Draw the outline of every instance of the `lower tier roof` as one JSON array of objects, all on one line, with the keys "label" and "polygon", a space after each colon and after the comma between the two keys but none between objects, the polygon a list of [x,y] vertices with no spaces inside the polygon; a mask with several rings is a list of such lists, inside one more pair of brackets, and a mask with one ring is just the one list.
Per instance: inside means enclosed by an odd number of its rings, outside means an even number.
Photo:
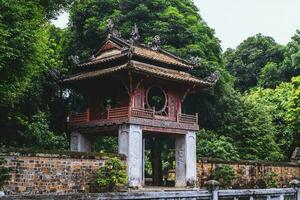
[{"label": "lower tier roof", "polygon": [[155,77],[179,82],[183,82],[189,84],[205,87],[212,87],[213,83],[203,80],[190,74],[186,72],[170,69],[160,67],[136,61],[132,61],[127,63],[103,69],[98,69],[94,71],[83,72],[79,74],[70,77],[63,80],[63,83],[68,83],[91,79],[100,79],[105,76],[111,75],[123,71],[130,71]]}]

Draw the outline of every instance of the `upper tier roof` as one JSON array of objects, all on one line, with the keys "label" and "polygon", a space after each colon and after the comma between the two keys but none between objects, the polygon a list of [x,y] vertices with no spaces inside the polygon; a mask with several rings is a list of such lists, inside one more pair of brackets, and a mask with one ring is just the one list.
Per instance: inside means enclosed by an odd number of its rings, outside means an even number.
[{"label": "upper tier roof", "polygon": [[68,84],[90,79],[100,79],[105,76],[121,72],[122,71],[132,71],[132,72],[154,77],[183,83],[204,88],[208,88],[215,84],[219,77],[219,73],[215,73],[210,76],[203,79],[193,76],[187,71],[193,70],[193,65],[187,61],[176,56],[161,49],[160,44],[160,40],[158,36],[156,36],[151,44],[147,46],[138,42],[139,36],[137,27],[135,26],[130,40],[126,40],[121,37],[119,32],[114,27],[111,23],[110,32],[107,38],[93,56],[88,61],[77,64],[79,72],[63,80],[63,82]]},{"label": "upper tier roof", "polygon": [[110,35],[109,36],[102,45],[94,56],[89,60],[85,62],[79,64],[80,67],[95,65],[100,63],[109,61],[123,57],[128,55],[130,50],[131,56],[136,57],[147,59],[150,61],[158,62],[156,63],[161,66],[166,65],[172,68],[177,68],[180,70],[189,70],[193,68],[192,64],[176,56],[161,49],[154,49],[148,46],[141,44],[131,42],[121,38],[114,37]]}]

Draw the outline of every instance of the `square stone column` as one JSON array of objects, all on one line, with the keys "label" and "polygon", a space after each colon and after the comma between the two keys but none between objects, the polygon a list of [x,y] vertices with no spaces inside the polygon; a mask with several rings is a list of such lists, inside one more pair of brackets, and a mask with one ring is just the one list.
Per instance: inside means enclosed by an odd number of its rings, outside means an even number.
[{"label": "square stone column", "polygon": [[127,156],[128,179],[128,183],[130,187],[138,187],[142,186],[143,182],[143,158],[142,154],[143,152],[143,148],[142,141],[143,143],[142,133],[142,129],[137,125],[128,125],[126,124],[119,127],[118,148],[119,153]]},{"label": "square stone column", "polygon": [[72,132],[71,135],[71,143],[70,141],[71,147],[71,151],[86,152],[91,152],[91,145],[90,141],[87,137],[82,134],[78,132]]},{"label": "square stone column", "polygon": [[196,182],[196,137],[195,132],[187,132],[186,134],[181,136],[177,136],[175,141],[176,157],[176,177],[175,186],[177,187],[194,186]]},{"label": "square stone column", "polygon": [[196,184],[197,175],[196,174],[196,166],[197,162],[196,153],[196,133],[192,131],[191,131],[186,134],[186,153],[187,151],[186,158],[187,161],[186,166],[186,181],[188,186],[195,186]]}]

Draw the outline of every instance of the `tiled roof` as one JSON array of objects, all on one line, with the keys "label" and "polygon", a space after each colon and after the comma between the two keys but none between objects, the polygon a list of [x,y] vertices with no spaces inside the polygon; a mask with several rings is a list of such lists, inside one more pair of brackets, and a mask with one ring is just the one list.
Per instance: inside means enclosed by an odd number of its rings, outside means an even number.
[{"label": "tiled roof", "polygon": [[[145,58],[163,63],[180,67],[183,69],[191,69],[194,67],[186,61],[180,58],[179,58],[172,54],[160,49],[161,50],[154,50],[147,46],[142,44],[135,44],[131,47],[131,44],[127,41],[121,38],[119,38],[109,37],[102,47],[99,49],[106,49],[104,45],[109,43],[110,46],[118,42],[118,49],[120,50],[111,53],[107,53],[106,51],[103,52],[99,51],[97,52],[96,57],[86,62],[80,64],[81,67],[86,66],[93,65],[117,59],[129,53],[129,49],[134,47],[132,52],[133,56],[136,56]],[[108,42],[111,41],[111,43]],[[119,46],[122,45],[122,47]],[[102,55],[105,54],[104,56]]]},{"label": "tiled roof", "polygon": [[191,83],[193,84],[197,84],[210,86],[212,84],[208,82],[200,79],[200,78],[195,77],[190,74],[189,73],[176,70],[159,67],[152,65],[139,62],[133,61],[131,65],[135,72],[140,73],[151,74],[155,76],[160,77],[167,79],[174,80]]},{"label": "tiled roof", "polygon": [[70,82],[83,80],[91,78],[100,77],[114,73],[126,68],[128,64],[124,64],[122,65],[116,66],[104,69],[100,69],[95,71],[85,72],[75,75],[72,76],[63,80],[64,83]]},{"label": "tiled roof", "polygon": [[128,55],[124,53],[121,53],[120,51],[120,53],[107,56],[99,58],[98,57],[87,62],[83,63],[78,66],[82,67],[92,65],[98,64],[114,60],[115,59],[117,59]]},{"label": "tiled roof", "polygon": [[193,67],[189,65],[174,56],[170,54],[166,54],[166,53],[159,50],[153,50],[147,47],[135,46],[134,49],[134,54],[140,56],[148,58],[159,61],[162,61],[169,64],[173,64],[179,66],[190,68],[192,68]]},{"label": "tiled roof", "polygon": [[70,82],[84,80],[94,78],[98,78],[118,72],[124,70],[130,70],[137,73],[145,74],[156,77],[176,81],[183,82],[191,84],[199,85],[208,87],[212,85],[210,82],[202,80],[199,78],[195,77],[188,73],[180,71],[156,66],[135,61],[131,61],[131,62],[121,65],[115,66],[109,68],[103,69],[99,69],[94,71],[86,72],[73,76],[62,81],[66,83]]}]

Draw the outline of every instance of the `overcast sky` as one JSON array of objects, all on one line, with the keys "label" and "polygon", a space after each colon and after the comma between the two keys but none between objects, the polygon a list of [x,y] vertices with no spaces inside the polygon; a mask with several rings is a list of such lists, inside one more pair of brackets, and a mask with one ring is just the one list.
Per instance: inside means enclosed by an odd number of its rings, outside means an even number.
[{"label": "overcast sky", "polygon": [[[210,27],[216,31],[216,35],[222,42],[223,49],[230,47],[234,48],[241,42],[249,36],[259,33],[273,37],[279,44],[286,44],[295,33],[296,29],[300,29],[300,0],[194,0],[195,3],[200,10],[200,14]],[[68,20],[68,13],[64,13],[53,23],[61,28],[66,27]]]}]

